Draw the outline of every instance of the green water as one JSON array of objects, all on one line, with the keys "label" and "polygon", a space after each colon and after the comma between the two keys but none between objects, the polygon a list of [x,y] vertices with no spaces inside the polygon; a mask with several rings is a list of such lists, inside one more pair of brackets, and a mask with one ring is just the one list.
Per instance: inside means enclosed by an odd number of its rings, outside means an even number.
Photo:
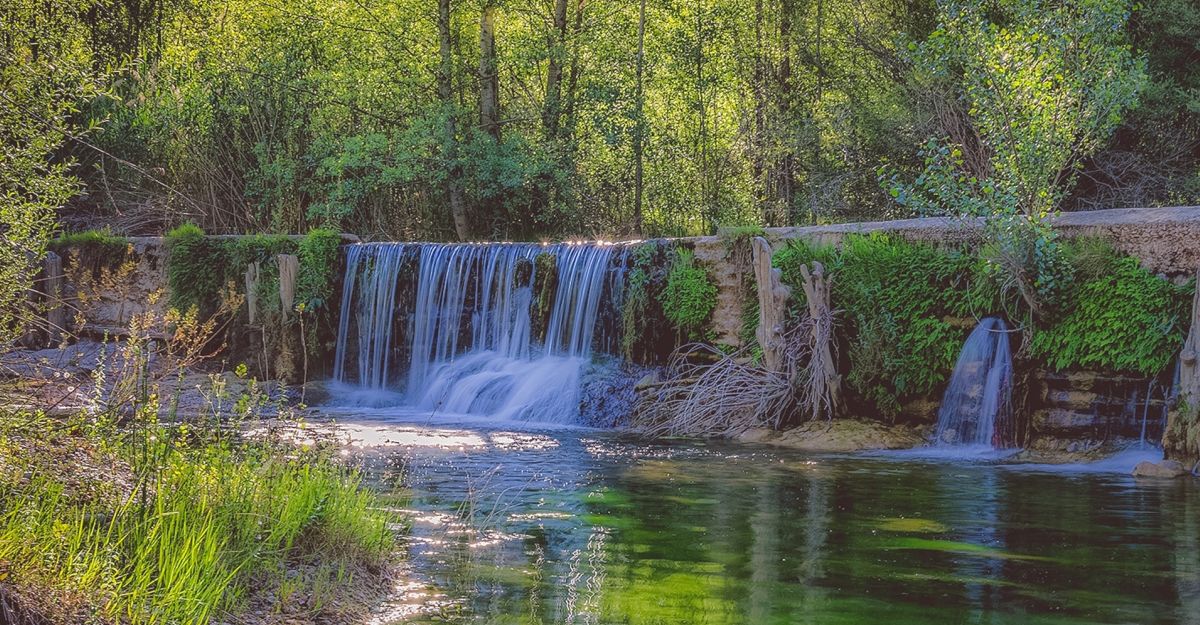
[{"label": "green water", "polygon": [[354,433],[374,483],[389,490],[399,484],[410,491],[406,574],[378,623],[481,623],[708,624],[1200,623],[1200,488],[1192,481],[1138,483],[1125,475],[1038,471],[959,461],[814,456],[746,446],[645,443],[591,431],[523,432],[474,426],[376,424]]}]

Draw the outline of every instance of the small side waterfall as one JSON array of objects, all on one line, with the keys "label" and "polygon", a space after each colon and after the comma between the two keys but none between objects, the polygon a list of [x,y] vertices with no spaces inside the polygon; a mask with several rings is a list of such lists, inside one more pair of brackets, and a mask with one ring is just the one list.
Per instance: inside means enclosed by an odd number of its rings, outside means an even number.
[{"label": "small side waterfall", "polygon": [[[420,244],[376,243],[349,247],[334,376],[337,381],[355,383],[364,391],[400,390],[406,404],[432,411],[538,421],[573,422],[579,413],[580,379],[591,358],[593,347],[613,344],[603,329],[618,317],[628,247],[609,244]],[[535,325],[535,293],[553,292],[549,310],[541,311],[542,321]],[[536,258],[544,253],[554,258],[543,268]]]},{"label": "small side waterfall", "polygon": [[940,408],[935,434],[935,444],[941,446],[962,446],[974,448],[1003,448],[1011,445],[1012,406],[1011,401],[1013,377],[1011,353],[1007,326],[1002,319],[992,317],[983,319],[968,337],[958,359]]}]

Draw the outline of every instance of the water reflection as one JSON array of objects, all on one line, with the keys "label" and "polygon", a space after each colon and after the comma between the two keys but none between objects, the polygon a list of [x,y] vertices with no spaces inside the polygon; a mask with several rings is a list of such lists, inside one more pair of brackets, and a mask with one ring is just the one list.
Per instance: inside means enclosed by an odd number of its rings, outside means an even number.
[{"label": "water reflection", "polygon": [[409,574],[377,623],[577,623],[581,624],[736,623],[1165,623],[1200,624],[1200,489],[1188,482],[1136,484],[1122,475],[1043,473],[917,459],[823,458],[742,447],[644,443],[592,431],[564,430],[531,434],[472,426],[396,426],[376,424],[358,425],[359,452],[372,475],[381,476],[402,460],[405,486],[411,490],[411,534],[407,544]]}]

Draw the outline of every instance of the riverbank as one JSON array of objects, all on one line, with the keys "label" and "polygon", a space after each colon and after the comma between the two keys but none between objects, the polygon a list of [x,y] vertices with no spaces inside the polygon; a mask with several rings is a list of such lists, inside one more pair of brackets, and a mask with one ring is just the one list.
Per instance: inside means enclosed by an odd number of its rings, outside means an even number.
[{"label": "riverbank", "polygon": [[152,415],[117,424],[100,415],[48,418],[38,413],[0,411],[0,622],[48,625],[75,623],[167,623],[292,624],[363,621],[388,593],[395,564],[394,533],[397,528],[383,495],[363,488],[358,472],[338,464],[328,450],[319,446],[301,449],[267,437],[248,439],[218,428],[184,423],[160,426]]}]

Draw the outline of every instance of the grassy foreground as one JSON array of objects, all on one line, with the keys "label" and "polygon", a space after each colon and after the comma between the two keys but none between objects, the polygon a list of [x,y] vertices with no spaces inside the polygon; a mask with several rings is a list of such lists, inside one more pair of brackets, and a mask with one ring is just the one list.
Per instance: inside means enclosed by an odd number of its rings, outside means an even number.
[{"label": "grassy foreground", "polygon": [[383,588],[393,541],[387,518],[355,473],[335,464],[327,454],[266,441],[248,441],[211,431],[153,425],[120,429],[84,419],[62,420],[21,413],[0,413],[0,623],[128,623],[132,624],[341,620],[365,609],[364,596]]}]

